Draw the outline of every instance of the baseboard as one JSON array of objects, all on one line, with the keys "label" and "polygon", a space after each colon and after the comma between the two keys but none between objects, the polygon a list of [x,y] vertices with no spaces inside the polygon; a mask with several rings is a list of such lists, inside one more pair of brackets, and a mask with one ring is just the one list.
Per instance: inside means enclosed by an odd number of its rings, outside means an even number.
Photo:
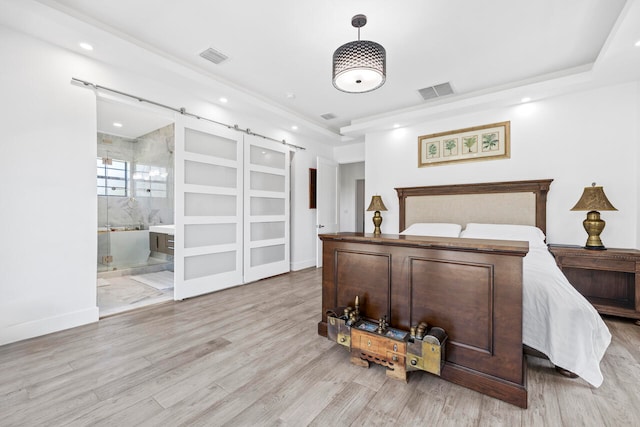
[{"label": "baseboard", "polygon": [[9,326],[0,330],[0,345],[2,345],[24,340],[35,337],[95,322],[99,321],[99,311],[97,306],[87,309],[46,318]]},{"label": "baseboard", "polygon": [[291,265],[291,271],[297,271],[316,266],[316,261],[315,259],[311,259],[309,260],[302,261],[296,262],[291,262],[290,267]]}]

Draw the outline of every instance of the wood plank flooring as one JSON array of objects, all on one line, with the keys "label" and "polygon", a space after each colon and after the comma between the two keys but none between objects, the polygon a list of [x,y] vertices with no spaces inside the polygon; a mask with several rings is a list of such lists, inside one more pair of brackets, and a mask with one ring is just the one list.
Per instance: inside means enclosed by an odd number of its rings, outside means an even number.
[{"label": "wood plank flooring", "polygon": [[0,347],[0,426],[223,426],[376,426],[381,425],[494,426],[613,426],[640,425],[640,327],[627,320],[606,318],[614,339],[602,362],[605,383],[596,390],[580,379],[573,380],[557,375],[548,361],[530,357],[528,375],[529,409],[524,410],[421,372],[411,372],[407,384],[387,378],[382,367],[361,368],[350,364],[347,350],[317,335],[321,304],[321,270],[307,269],[181,302],[170,302],[106,318],[98,323]]}]

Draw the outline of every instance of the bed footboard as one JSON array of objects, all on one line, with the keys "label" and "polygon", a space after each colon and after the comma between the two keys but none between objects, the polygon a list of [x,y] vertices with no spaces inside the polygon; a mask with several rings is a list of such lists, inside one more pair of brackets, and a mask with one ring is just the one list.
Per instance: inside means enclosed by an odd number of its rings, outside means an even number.
[{"label": "bed footboard", "polygon": [[386,316],[391,326],[405,330],[422,321],[444,328],[449,336],[446,351],[446,361],[441,377],[447,380],[524,408],[527,404],[525,363],[522,348],[522,259],[528,251],[528,243],[484,240],[385,235],[379,236],[355,233],[340,233],[320,236],[323,242],[323,268],[322,319],[318,326],[319,334],[326,336],[326,311],[334,307],[350,305],[355,296],[359,296],[361,310],[367,318],[374,320]]}]

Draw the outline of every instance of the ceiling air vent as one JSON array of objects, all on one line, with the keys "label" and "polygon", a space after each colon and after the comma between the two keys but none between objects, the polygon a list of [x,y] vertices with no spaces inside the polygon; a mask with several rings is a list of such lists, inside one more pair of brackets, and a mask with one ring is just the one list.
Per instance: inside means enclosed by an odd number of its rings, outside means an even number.
[{"label": "ceiling air vent", "polygon": [[326,120],[330,120],[336,118],[337,116],[335,114],[331,113],[324,113],[326,114],[322,114],[321,117]]},{"label": "ceiling air vent", "polygon": [[454,93],[450,83],[446,83],[438,84],[433,86],[420,89],[418,91],[424,100],[432,99],[452,94]]},{"label": "ceiling air vent", "polygon": [[212,48],[209,48],[204,51],[200,53],[200,56],[209,61],[214,63],[215,64],[219,64],[223,62],[228,59],[228,57]]}]

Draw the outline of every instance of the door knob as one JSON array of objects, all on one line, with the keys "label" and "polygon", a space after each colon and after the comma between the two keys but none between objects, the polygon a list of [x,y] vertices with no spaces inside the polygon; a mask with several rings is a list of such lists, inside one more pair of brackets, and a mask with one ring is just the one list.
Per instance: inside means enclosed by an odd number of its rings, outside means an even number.
[{"label": "door knob", "polygon": [[326,227],[324,225],[320,224],[317,226],[318,229]]}]

